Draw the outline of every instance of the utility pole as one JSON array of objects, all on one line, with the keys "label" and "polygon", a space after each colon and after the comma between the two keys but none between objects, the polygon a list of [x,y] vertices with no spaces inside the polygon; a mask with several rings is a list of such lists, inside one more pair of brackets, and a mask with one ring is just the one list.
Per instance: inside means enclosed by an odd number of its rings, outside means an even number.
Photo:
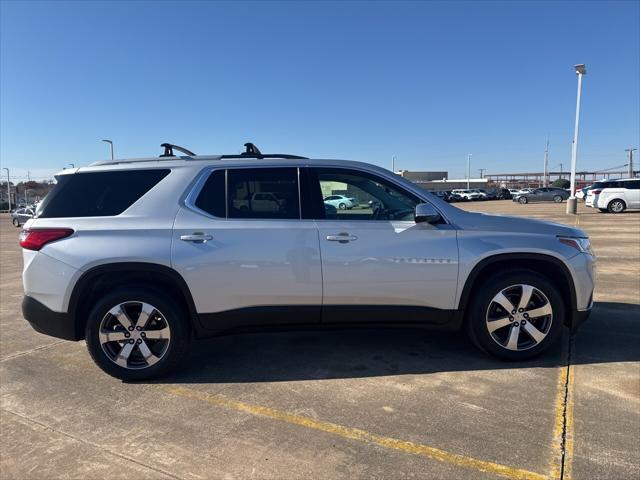
[{"label": "utility pole", "polygon": [[544,174],[543,185],[544,187],[548,187],[549,181],[548,162],[549,158],[549,139],[547,136],[546,147],[544,157]]},{"label": "utility pole", "polygon": [[470,166],[472,154],[468,154],[467,161],[467,190],[471,189],[470,188]]},{"label": "utility pole", "polygon": [[483,174],[486,169],[487,168],[482,168],[478,169],[480,173],[480,178],[482,179],[483,177],[484,179]]},{"label": "utility pole", "polygon": [[560,163],[560,178],[562,178],[563,172],[563,163]]},{"label": "utility pole", "polygon": [[394,154],[392,157],[392,173],[396,174],[395,173],[395,163],[396,157]]},{"label": "utility pole", "polygon": [[633,152],[638,150],[634,148],[630,148],[625,150],[628,154],[629,159],[628,164],[628,172],[629,178],[633,178],[634,177],[633,156]]},{"label": "utility pole", "polygon": [[5,167],[6,168],[2,168],[7,171],[7,185],[8,205],[8,210],[10,213],[11,209],[11,204],[10,185],[10,174],[9,169]]},{"label": "utility pole", "polygon": [[577,155],[580,109],[582,83],[582,79],[586,72],[586,68],[584,64],[578,64],[573,67],[578,78],[576,108],[574,132],[574,136],[572,146],[571,166],[570,187],[570,196],[567,202],[566,213],[575,215],[577,212],[577,200],[575,196],[575,190]]}]

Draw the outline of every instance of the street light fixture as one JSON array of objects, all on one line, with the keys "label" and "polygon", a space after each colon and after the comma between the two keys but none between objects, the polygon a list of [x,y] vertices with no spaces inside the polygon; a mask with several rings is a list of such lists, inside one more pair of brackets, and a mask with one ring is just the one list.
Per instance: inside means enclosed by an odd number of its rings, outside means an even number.
[{"label": "street light fixture", "polygon": [[11,209],[11,204],[10,185],[10,173],[8,168],[5,167],[2,169],[7,171],[7,185],[8,205],[8,210],[10,213]]},{"label": "street light fixture", "polygon": [[576,162],[577,164],[577,147],[579,127],[580,107],[581,98],[582,78],[586,73],[586,66],[583,64],[578,64],[573,66],[578,79],[576,109],[574,135],[572,146],[571,171],[570,182],[570,196],[567,202],[566,214],[577,214],[577,200],[575,196]]},{"label": "street light fixture", "polygon": [[113,162],[114,158],[113,143],[111,140],[107,139],[103,139],[102,141],[107,143],[110,145],[110,149],[111,159]]}]

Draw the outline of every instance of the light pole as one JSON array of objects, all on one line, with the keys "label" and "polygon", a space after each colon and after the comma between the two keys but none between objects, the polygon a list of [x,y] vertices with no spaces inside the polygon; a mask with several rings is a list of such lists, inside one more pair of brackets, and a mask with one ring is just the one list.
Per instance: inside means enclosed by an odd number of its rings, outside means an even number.
[{"label": "light pole", "polygon": [[392,157],[392,173],[396,174],[395,173],[395,163],[396,157],[394,154]]},{"label": "light pole", "polygon": [[575,189],[577,154],[577,147],[579,127],[580,107],[582,82],[582,78],[586,73],[586,68],[584,64],[578,64],[573,66],[578,77],[576,108],[574,135],[572,146],[571,171],[570,182],[570,196],[567,202],[566,214],[577,214],[577,200],[575,196]]},{"label": "light pole", "polygon": [[634,177],[633,156],[633,152],[638,150],[634,148],[630,148],[625,150],[628,154],[629,159],[628,166],[628,170],[629,178],[633,178]]},{"label": "light pole", "polygon": [[6,168],[2,168],[7,171],[7,185],[8,205],[8,210],[10,213],[11,209],[11,205],[10,186],[10,174],[9,169],[5,167]]},{"label": "light pole", "polygon": [[111,140],[107,139],[103,139],[102,141],[107,143],[110,145],[110,149],[111,159],[113,162],[114,158],[113,143]]},{"label": "light pole", "polygon": [[467,190],[471,189],[470,188],[470,166],[472,154],[468,154],[467,161]]},{"label": "light pole", "polygon": [[544,187],[548,187],[549,181],[548,163],[549,155],[549,138],[547,137],[546,147],[544,155],[544,174],[543,185]]}]

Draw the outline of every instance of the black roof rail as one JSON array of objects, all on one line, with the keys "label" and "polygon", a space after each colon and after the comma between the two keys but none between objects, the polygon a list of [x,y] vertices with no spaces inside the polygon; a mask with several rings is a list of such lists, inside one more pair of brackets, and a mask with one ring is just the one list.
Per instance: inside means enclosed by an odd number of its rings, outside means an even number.
[{"label": "black roof rail", "polygon": [[259,159],[272,158],[295,159],[308,159],[308,157],[301,156],[288,154],[264,154],[252,143],[249,142],[244,144],[246,149],[244,153],[233,155],[222,155],[220,159],[249,158],[254,158]]},{"label": "black roof rail", "polygon": [[185,148],[175,145],[167,143],[160,144],[164,149],[164,153],[159,157],[171,157],[175,156],[173,152],[174,149],[189,156],[196,156],[196,154],[192,152]]}]

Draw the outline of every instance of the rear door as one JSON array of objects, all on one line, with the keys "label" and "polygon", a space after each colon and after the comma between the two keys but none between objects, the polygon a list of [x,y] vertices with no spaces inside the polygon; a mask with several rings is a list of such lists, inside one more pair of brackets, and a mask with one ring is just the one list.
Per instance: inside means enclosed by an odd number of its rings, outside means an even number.
[{"label": "rear door", "polygon": [[310,193],[317,192],[316,196],[319,201],[335,191],[347,191],[347,196],[359,198],[361,204],[350,210],[326,210],[317,220],[322,258],[323,280],[323,322],[387,321],[393,312],[404,312],[391,318],[399,322],[419,319],[438,323],[453,309],[457,284],[458,262],[456,230],[447,224],[432,225],[414,222],[414,207],[422,201],[410,192],[373,173],[344,168],[315,168],[310,171],[311,184]]},{"label": "rear door", "polygon": [[628,208],[640,208],[640,180],[629,180],[624,182],[625,194],[627,198],[627,204]]},{"label": "rear door", "polygon": [[[217,330],[252,325],[279,323],[319,323],[322,294],[320,255],[317,229],[313,220],[301,220],[299,181],[299,170],[294,167],[222,168],[206,172],[177,215],[174,226],[172,246],[172,264],[187,282],[203,325],[210,330]],[[263,193],[282,200],[278,202],[252,201]]]}]

